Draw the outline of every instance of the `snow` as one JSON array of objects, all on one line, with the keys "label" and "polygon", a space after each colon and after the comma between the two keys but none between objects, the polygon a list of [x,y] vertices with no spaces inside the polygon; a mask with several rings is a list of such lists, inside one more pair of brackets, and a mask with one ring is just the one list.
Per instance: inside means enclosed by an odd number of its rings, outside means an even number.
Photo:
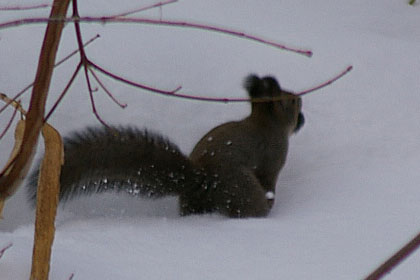
[{"label": "snow", "polygon": [[[215,97],[246,97],[240,83],[248,73],[275,75],[285,89],[299,91],[319,84],[353,64],[353,71],[333,85],[302,98],[306,124],[291,140],[287,164],[279,176],[273,209],[268,218],[235,220],[216,215],[178,217],[176,198],[151,201],[121,195],[107,194],[75,200],[59,210],[51,267],[50,279],[68,279],[71,274],[79,279],[361,279],[420,231],[420,180],[420,95],[418,47],[420,43],[420,5],[410,6],[404,0],[348,1],[258,1],[185,0],[145,13],[147,17],[185,20],[228,27],[314,51],[314,57],[308,58],[245,40],[209,32],[129,24],[86,24],[82,26],[85,41],[99,33],[102,37],[87,48],[88,55],[95,62],[129,79],[168,89],[183,85],[183,92]],[[166,135],[188,154],[201,136],[217,124],[245,116],[249,109],[247,104],[216,104],[188,101],[154,95],[104,79],[106,84],[119,100],[129,104],[124,111],[98,92],[95,96],[100,115],[110,124],[127,124],[151,128]],[[25,190],[21,188],[6,204],[4,218],[0,223],[0,249],[13,243],[0,260],[0,279],[29,279],[33,234],[33,211],[26,200]],[[33,80],[44,29],[43,24],[0,30],[0,91],[11,96]],[[82,74],[51,119],[51,124],[63,134],[98,122],[92,114]],[[139,0],[109,1],[91,0],[79,2],[81,15],[105,15],[126,11],[139,6]],[[416,252],[384,279],[418,279],[420,272],[420,250]],[[75,67],[78,58],[74,58],[55,71],[47,106],[53,104]],[[59,52],[61,58],[76,48],[73,26],[67,25]],[[0,12],[0,22],[27,16],[46,16],[47,9],[23,12]],[[13,143],[10,131],[0,143],[0,166],[4,165]],[[4,127],[12,111],[0,116],[0,127]],[[1,5],[27,4],[32,2],[4,0]]]}]

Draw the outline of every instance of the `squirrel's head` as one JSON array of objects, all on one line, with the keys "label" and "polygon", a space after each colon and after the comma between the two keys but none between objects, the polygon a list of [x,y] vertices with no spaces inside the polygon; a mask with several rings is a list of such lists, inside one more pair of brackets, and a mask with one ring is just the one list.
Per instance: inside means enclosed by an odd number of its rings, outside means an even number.
[{"label": "squirrel's head", "polygon": [[282,90],[279,84],[275,78],[270,76],[266,76],[261,78],[255,75],[250,75],[245,79],[244,86],[252,101],[252,115],[261,118],[265,118],[267,117],[272,120],[281,123],[290,128],[290,133],[298,131],[304,124],[304,116],[301,111],[302,107],[302,101],[300,97],[286,91]]}]

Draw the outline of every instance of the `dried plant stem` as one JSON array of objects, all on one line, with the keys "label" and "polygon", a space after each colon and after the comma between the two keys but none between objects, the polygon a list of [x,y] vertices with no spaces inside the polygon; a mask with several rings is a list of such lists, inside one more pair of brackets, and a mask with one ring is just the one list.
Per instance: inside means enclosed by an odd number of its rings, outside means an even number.
[{"label": "dried plant stem", "polygon": [[[0,176],[0,197],[6,198],[11,195],[25,176],[31,161],[31,160],[41,127],[42,127],[46,100],[51,78],[57,50],[61,35],[62,30],[64,26],[64,22],[52,22],[48,24],[42,48],[37,71],[26,121],[27,123],[23,138],[23,143],[11,169],[7,176]],[[55,0],[51,12],[51,17],[63,17],[66,13],[69,2],[69,0]]]},{"label": "dried plant stem", "polygon": [[42,133],[44,140],[45,148],[45,152],[40,169],[38,182],[36,210],[35,233],[32,262],[31,280],[48,279],[52,245],[55,233],[55,220],[59,197],[60,179],[61,166],[63,163],[64,153],[62,140],[60,135],[53,127],[48,124],[44,124],[42,128]]},{"label": "dried plant stem", "polygon": [[[24,124],[21,120],[24,127],[23,135],[16,154],[13,158],[13,163],[8,170],[0,176],[0,202],[12,195],[26,175],[30,165],[41,128],[44,124],[44,119],[45,105],[49,88],[59,43],[64,25],[64,21],[53,21],[48,24],[43,42],[29,107]],[[36,230],[31,275],[31,279],[46,280],[48,278],[50,254],[51,246],[54,234],[55,205],[49,203],[45,200],[46,203],[41,203],[36,207],[40,209],[48,209],[48,217],[40,217],[41,213],[37,210],[37,220],[43,220],[46,218],[48,221],[42,224],[41,230]],[[54,0],[51,11],[50,17],[55,18],[65,17],[70,0]],[[37,240],[43,240],[42,244]],[[45,185],[40,187],[45,189]],[[40,228],[37,224],[35,228]],[[57,183],[54,187],[58,187]]]},{"label": "dried plant stem", "polygon": [[[48,279],[52,243],[54,238],[55,229],[54,222],[58,199],[59,177],[61,165],[56,163],[57,157],[62,150],[62,146],[58,148],[61,137],[56,131],[44,123],[45,104],[54,67],[58,47],[65,22],[48,23],[40,56],[30,104],[27,116],[25,132],[23,139],[23,145],[13,167],[19,167],[19,165],[28,165],[28,157],[33,153],[36,142],[42,126],[44,125],[43,131],[46,148],[46,152],[41,170],[40,182],[38,187],[37,214],[35,228],[35,238],[33,252],[31,274],[30,280]],[[63,17],[66,15],[70,0],[54,0],[51,11],[50,17]]]}]

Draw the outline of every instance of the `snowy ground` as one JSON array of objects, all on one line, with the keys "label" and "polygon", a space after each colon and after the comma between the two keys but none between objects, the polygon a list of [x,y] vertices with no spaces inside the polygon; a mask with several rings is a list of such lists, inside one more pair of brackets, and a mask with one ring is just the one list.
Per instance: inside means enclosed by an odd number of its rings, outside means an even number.
[{"label": "snowy ground", "polygon": [[[59,211],[50,279],[67,279],[72,273],[79,279],[361,279],[420,231],[420,125],[420,84],[419,80],[420,6],[409,6],[406,0],[343,1],[329,0],[309,1],[183,0],[162,9],[163,19],[182,19],[228,27],[312,50],[315,55],[311,59],[248,41],[208,32],[137,25],[83,25],[85,40],[98,33],[102,36],[86,50],[92,60],[130,79],[169,89],[182,85],[184,92],[209,96],[245,97],[240,82],[250,72],[276,75],[284,88],[299,91],[315,85],[353,64],[354,70],[339,82],[304,98],[305,127],[292,140],[287,163],[279,178],[274,209],[268,218],[233,220],[216,215],[179,218],[175,198],[152,202],[108,194],[75,201]],[[248,111],[248,105],[200,103],[156,96],[106,80],[107,84],[119,99],[130,104],[126,110],[118,109],[106,96],[96,96],[99,112],[107,122],[115,124],[134,124],[140,127],[150,127],[168,136],[187,154],[204,133],[217,124],[244,116]],[[13,243],[0,260],[0,279],[28,279],[33,237],[33,211],[29,208],[23,188],[7,203],[0,226],[0,248]],[[33,79],[44,26],[34,25],[0,31],[0,91],[13,95]],[[91,112],[84,83],[81,76],[50,122],[63,134],[97,122]],[[79,1],[82,15],[106,15],[138,7],[140,0],[110,1]],[[385,279],[420,279],[419,250]],[[49,104],[57,97],[77,62],[77,57],[55,71]],[[76,48],[72,25],[67,25],[60,49],[60,58]],[[0,12],[0,23],[12,18],[47,15],[47,10],[24,12]],[[4,165],[12,145],[12,132],[0,142],[0,164]],[[4,126],[12,112],[0,115],[0,128]],[[2,5],[35,2],[2,0]],[[144,14],[159,18],[159,9]]]}]

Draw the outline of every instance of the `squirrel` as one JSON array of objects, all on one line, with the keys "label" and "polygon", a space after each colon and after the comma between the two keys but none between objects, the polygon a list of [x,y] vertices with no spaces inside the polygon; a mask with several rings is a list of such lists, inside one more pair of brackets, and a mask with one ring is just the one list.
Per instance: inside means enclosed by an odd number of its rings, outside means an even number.
[{"label": "squirrel", "polygon": [[[107,191],[126,191],[131,194],[154,198],[166,196],[179,196],[179,205],[180,215],[200,214],[216,212],[234,218],[259,217],[267,216],[273,205],[277,177],[285,162],[287,154],[289,137],[303,126],[304,120],[301,98],[289,92],[282,90],[275,78],[268,76],[260,78],[255,75],[248,75],[243,84],[250,97],[252,110],[249,116],[239,121],[231,121],[218,126],[209,131],[195,146],[189,157],[185,156],[177,146],[161,135],[131,127],[90,127],[64,138],[65,162],[61,169],[59,201],[64,201],[78,196]],[[31,174],[29,182],[29,192],[30,200],[35,201],[38,176],[38,169]]]}]

